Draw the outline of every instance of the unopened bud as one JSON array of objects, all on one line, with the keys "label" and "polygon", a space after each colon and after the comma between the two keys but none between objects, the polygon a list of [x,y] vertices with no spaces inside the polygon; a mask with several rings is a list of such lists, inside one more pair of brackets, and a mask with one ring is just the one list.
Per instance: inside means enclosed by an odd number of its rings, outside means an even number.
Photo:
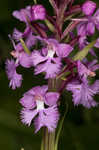
[{"label": "unopened bud", "polygon": [[92,1],[86,1],[82,6],[82,10],[85,15],[92,15],[94,11],[96,8],[96,3],[95,3]]},{"label": "unopened bud", "polygon": [[32,7],[32,16],[34,20],[45,20],[46,16],[46,12],[45,8],[41,5],[35,5],[33,6]]}]

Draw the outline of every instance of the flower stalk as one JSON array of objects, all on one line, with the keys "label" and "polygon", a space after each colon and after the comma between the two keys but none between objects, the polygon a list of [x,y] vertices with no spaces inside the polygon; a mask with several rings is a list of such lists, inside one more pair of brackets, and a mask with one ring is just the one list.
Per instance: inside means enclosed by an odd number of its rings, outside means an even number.
[{"label": "flower stalk", "polygon": [[[43,135],[43,147],[42,145],[40,146],[44,148],[41,150],[55,150],[55,130],[52,132],[48,132],[48,129],[45,127],[43,131],[44,132]],[[48,84],[48,90],[51,91],[56,91],[56,84],[55,83],[56,79],[49,79]]]}]

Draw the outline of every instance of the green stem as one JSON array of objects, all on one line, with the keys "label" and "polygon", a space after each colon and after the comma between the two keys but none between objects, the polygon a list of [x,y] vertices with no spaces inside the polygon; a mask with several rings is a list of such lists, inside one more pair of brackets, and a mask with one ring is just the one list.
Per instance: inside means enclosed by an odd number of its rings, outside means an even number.
[{"label": "green stem", "polygon": [[49,150],[48,145],[49,147],[49,135],[48,130],[45,126],[44,133],[44,150]]},{"label": "green stem", "polygon": [[49,142],[48,137],[49,137],[48,133],[48,129],[45,127],[43,131],[43,137],[41,143],[41,150],[48,150],[48,144],[49,146],[48,140]]},{"label": "green stem", "polygon": [[55,144],[55,132],[50,133],[49,131],[48,133],[48,130],[45,126],[44,131],[43,139],[41,145],[41,150],[54,150]]},{"label": "green stem", "polygon": [[68,105],[67,103],[65,112],[61,120],[60,121],[59,127],[58,130],[56,137],[55,143],[55,147],[54,150],[58,150],[58,145],[59,139],[62,129],[65,118],[66,115],[68,111]]},{"label": "green stem", "polygon": [[44,138],[45,140],[44,135],[45,131],[44,133],[45,128],[44,127],[43,132],[42,136],[43,136],[41,143],[41,150],[44,150]]},{"label": "green stem", "polygon": [[49,150],[54,150],[55,144],[55,132],[51,133],[49,133]]},{"label": "green stem", "polygon": [[[56,134],[56,132],[55,134],[56,130],[50,133],[50,131],[49,133],[47,128],[44,128],[44,132],[43,139],[41,146],[41,150],[57,150],[55,149],[56,139],[55,141]],[[49,79],[48,82],[48,91],[57,91],[60,85],[60,79],[59,79],[53,78],[55,79]],[[58,140],[57,141],[58,143]]]},{"label": "green stem", "polygon": [[[48,132],[48,130],[45,126],[44,131],[43,139],[41,145],[41,150],[54,150],[55,144],[55,131],[53,132]],[[54,90],[55,92],[56,88],[55,85],[56,87],[56,79],[49,79],[48,82],[48,91],[53,91]]]},{"label": "green stem", "polygon": [[46,24],[51,32],[54,32],[55,28],[54,25],[48,20],[46,19],[44,20]]},{"label": "green stem", "polygon": [[37,4],[37,0],[34,0],[34,4]]}]

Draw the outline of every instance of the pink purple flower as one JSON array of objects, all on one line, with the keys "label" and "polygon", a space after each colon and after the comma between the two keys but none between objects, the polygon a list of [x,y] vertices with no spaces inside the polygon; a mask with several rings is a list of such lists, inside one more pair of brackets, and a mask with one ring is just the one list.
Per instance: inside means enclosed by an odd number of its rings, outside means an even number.
[{"label": "pink purple flower", "polygon": [[78,35],[83,36],[89,35],[89,36],[94,34],[95,30],[95,26],[98,31],[99,29],[99,9],[97,9],[97,10],[93,16],[89,15],[91,16],[87,16],[81,19],[81,23],[78,25],[77,29]]},{"label": "pink purple flower", "polygon": [[42,20],[44,20],[46,17],[46,13],[45,8],[41,5],[35,5],[33,6],[27,6],[27,7],[22,9],[18,11],[17,10],[13,12],[13,14],[12,15],[19,20],[26,23],[27,25],[28,23],[27,18],[27,16],[30,21],[39,20],[37,19]]},{"label": "pink purple flower", "polygon": [[23,123],[28,125],[29,127],[32,122],[34,119],[34,123],[36,131],[34,132],[37,132],[41,127],[46,126],[48,128],[49,132],[51,132],[56,128],[59,117],[59,113],[58,111],[57,104],[59,96],[60,95],[56,92],[47,92],[48,90],[48,86],[42,85],[44,86],[38,86],[34,87],[23,95],[23,98],[20,99],[20,102],[24,108],[22,109],[21,114],[21,118]]},{"label": "pink purple flower", "polygon": [[18,66],[18,64],[15,64],[14,60],[13,59],[11,60],[7,60],[6,63],[6,72],[8,76],[9,81],[10,79],[9,87],[12,87],[13,90],[17,89],[15,88],[18,87],[18,89],[21,85],[22,81],[22,75],[17,73],[16,70],[16,69]]},{"label": "pink purple flower", "polygon": [[99,67],[98,60],[96,59],[88,63],[87,64],[88,69],[89,69],[94,72],[95,71],[98,69],[99,69]]},{"label": "pink purple flower", "polygon": [[[16,62],[22,66],[26,68],[30,68],[32,65],[32,63],[31,56],[25,52],[21,43],[19,41],[16,45],[14,41],[10,36],[14,49],[11,53],[11,54],[15,59],[16,57]],[[25,42],[25,43],[28,48],[31,48],[34,44],[36,42],[35,39],[33,40],[34,37],[30,34],[27,38]]]},{"label": "pink purple flower", "polygon": [[[14,38],[18,40],[19,40],[20,36],[22,38],[27,37],[30,32],[32,34],[33,32],[29,24],[29,22],[32,23],[30,22],[38,20],[42,20],[46,19],[46,12],[45,8],[41,5],[34,5],[32,6],[27,6],[27,7],[20,10],[19,11],[17,10],[12,13],[13,16],[22,22],[25,22],[26,26],[25,30],[23,33],[19,32],[21,31],[15,30]],[[46,27],[42,24],[39,24],[39,25],[44,27],[44,28]]]},{"label": "pink purple flower", "polygon": [[76,80],[68,84],[66,88],[67,90],[72,92],[73,96],[73,99],[74,105],[78,105],[81,104],[85,107],[89,108],[97,106],[99,104],[95,101],[94,101],[93,97],[94,95],[99,93],[99,80],[96,80],[94,84],[90,85],[88,85],[88,81],[86,79],[85,82],[80,83],[78,80]]},{"label": "pink purple flower", "polygon": [[[92,71],[96,71],[93,69],[92,68],[91,64],[90,67],[86,66],[82,63],[79,61],[77,63],[77,67],[78,73],[81,78],[84,78],[82,77],[87,78],[89,76],[94,77],[95,75],[96,74]],[[93,64],[93,66],[94,66],[94,65]],[[99,67],[99,66],[98,65],[98,67]],[[96,69],[96,68],[95,67],[95,69]]]},{"label": "pink purple flower", "polygon": [[23,22],[27,23],[27,21],[26,17],[30,18],[28,19],[32,21],[31,10],[31,6],[28,6],[24,9],[22,9],[18,11],[16,9],[12,14],[13,16],[19,20]]},{"label": "pink purple flower", "polygon": [[42,42],[46,44],[45,48],[44,46],[40,51],[35,50],[32,52],[32,56],[33,64],[36,68],[35,69],[35,74],[38,74],[42,72],[46,72],[46,74],[45,78],[54,78],[60,71],[62,66],[61,59],[68,56],[72,51],[73,49],[69,44],[59,43],[58,42],[58,41],[54,39],[50,39],[46,40],[47,39],[42,39]]}]

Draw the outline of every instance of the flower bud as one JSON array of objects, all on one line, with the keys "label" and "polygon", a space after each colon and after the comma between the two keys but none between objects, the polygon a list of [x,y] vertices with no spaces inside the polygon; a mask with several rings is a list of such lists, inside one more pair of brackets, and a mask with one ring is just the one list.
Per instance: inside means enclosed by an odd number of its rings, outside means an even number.
[{"label": "flower bud", "polygon": [[46,16],[46,12],[45,8],[41,5],[35,5],[33,6],[32,7],[32,16],[34,20],[44,20]]},{"label": "flower bud", "polygon": [[96,8],[96,3],[95,3],[92,1],[86,1],[82,6],[82,10],[85,15],[92,15],[94,11]]}]

